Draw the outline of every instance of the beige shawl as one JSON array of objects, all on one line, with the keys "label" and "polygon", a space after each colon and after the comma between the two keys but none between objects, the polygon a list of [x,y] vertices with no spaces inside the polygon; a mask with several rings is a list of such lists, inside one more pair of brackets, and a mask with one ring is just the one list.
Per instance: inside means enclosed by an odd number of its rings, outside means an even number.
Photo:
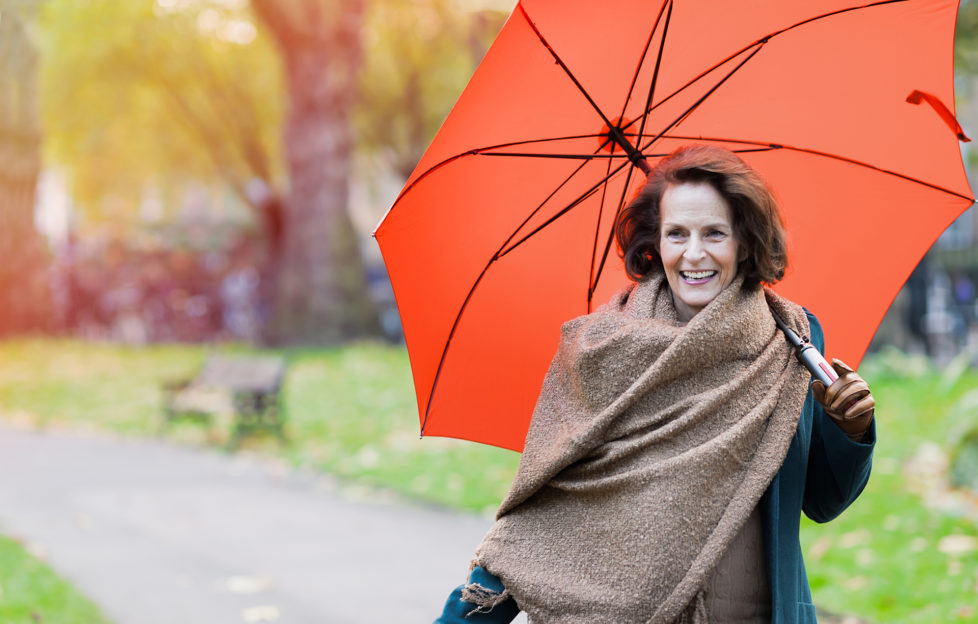
[{"label": "beige shawl", "polygon": [[[803,336],[810,331],[802,308],[766,290],[745,291],[739,277],[685,326],[678,321],[668,286],[661,276],[625,289],[594,313],[563,324],[559,348],[545,379],[515,481],[497,513],[497,520],[477,550],[475,561],[499,577],[532,623],[661,623],[705,620],[701,587],[779,469],[795,431],[810,378],[774,324],[769,305]],[[471,585],[465,595],[488,610],[499,597]]]}]

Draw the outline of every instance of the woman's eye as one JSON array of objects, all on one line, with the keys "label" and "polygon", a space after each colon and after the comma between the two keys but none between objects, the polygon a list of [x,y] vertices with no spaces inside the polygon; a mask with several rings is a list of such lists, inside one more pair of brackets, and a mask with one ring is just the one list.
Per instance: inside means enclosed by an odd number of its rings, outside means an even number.
[{"label": "woman's eye", "polygon": [[666,235],[669,240],[677,240],[682,238],[683,236],[682,232],[678,230],[669,230]]},{"label": "woman's eye", "polygon": [[725,232],[718,230],[714,230],[707,233],[707,237],[713,240],[721,240],[726,236]]}]

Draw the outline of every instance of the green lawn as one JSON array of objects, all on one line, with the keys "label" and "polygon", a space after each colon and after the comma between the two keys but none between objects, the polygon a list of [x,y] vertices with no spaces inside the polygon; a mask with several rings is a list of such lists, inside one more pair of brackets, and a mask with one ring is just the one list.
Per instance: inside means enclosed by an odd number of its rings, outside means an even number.
[{"label": "green lawn", "polygon": [[[870,358],[861,369],[873,387],[878,404],[880,438],[872,479],[864,495],[839,519],[827,525],[804,524],[802,538],[816,603],[832,612],[852,613],[879,623],[978,622],[978,517],[966,514],[977,501],[940,490],[949,440],[965,418],[974,418],[974,410],[962,409],[975,400],[978,371],[951,367],[946,372],[932,370],[923,362],[894,352]],[[465,509],[489,511],[499,503],[517,466],[518,454],[462,441],[432,438],[418,439],[418,421],[407,357],[402,348],[363,344],[344,348],[283,351],[290,363],[285,390],[291,445],[281,448],[272,437],[245,442],[253,450],[282,456],[294,464],[335,473],[349,489],[386,488],[414,497]],[[25,340],[0,343],[0,405],[6,419],[42,426],[95,427],[126,434],[155,435],[159,425],[160,381],[194,373],[208,353],[207,348],[196,346],[159,346],[137,349],[108,344],[53,340]],[[227,424],[204,426],[188,423],[168,428],[166,436],[189,443],[221,444],[227,440]]]},{"label": "green lawn", "polygon": [[22,545],[11,539],[0,537],[0,623],[9,624],[108,624],[109,620],[102,616],[95,606],[59,577],[38,559],[27,553]]},{"label": "green lawn", "polygon": [[929,623],[978,622],[978,497],[971,493],[942,491],[948,442],[964,417],[978,418],[976,412],[964,413],[959,409],[978,388],[978,371],[949,368],[946,374],[928,369],[923,362],[891,352],[872,357],[862,369],[877,398],[878,438],[873,474],[865,492],[840,518],[824,526],[808,522],[802,528],[802,540],[815,602],[834,611],[857,613],[880,623]]}]

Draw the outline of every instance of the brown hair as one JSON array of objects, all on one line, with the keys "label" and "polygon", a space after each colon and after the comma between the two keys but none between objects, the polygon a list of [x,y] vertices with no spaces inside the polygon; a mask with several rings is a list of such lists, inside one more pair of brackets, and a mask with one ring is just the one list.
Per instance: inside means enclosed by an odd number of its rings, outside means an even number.
[{"label": "brown hair", "polygon": [[628,276],[635,281],[641,281],[663,270],[658,250],[661,220],[660,200],[668,187],[686,183],[709,183],[726,201],[731,209],[735,237],[746,252],[746,258],[739,263],[738,271],[744,275],[744,288],[755,289],[762,283],[773,284],[783,277],[787,265],[786,236],[782,219],[773,193],[757,172],[731,151],[717,146],[695,144],[681,147],[662,159],[649,174],[645,185],[636,197],[619,215],[616,224],[616,239]]}]

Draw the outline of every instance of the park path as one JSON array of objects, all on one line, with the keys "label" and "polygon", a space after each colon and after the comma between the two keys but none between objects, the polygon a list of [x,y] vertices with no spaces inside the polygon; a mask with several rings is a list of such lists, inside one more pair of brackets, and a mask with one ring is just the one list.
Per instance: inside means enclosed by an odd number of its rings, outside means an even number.
[{"label": "park path", "polygon": [[296,474],[266,460],[149,440],[26,429],[0,424],[0,533],[22,540],[96,603],[117,624],[236,624],[259,621],[286,624],[431,623],[450,589],[463,580],[473,549],[490,524],[488,519],[394,500],[355,500],[327,476]]}]

